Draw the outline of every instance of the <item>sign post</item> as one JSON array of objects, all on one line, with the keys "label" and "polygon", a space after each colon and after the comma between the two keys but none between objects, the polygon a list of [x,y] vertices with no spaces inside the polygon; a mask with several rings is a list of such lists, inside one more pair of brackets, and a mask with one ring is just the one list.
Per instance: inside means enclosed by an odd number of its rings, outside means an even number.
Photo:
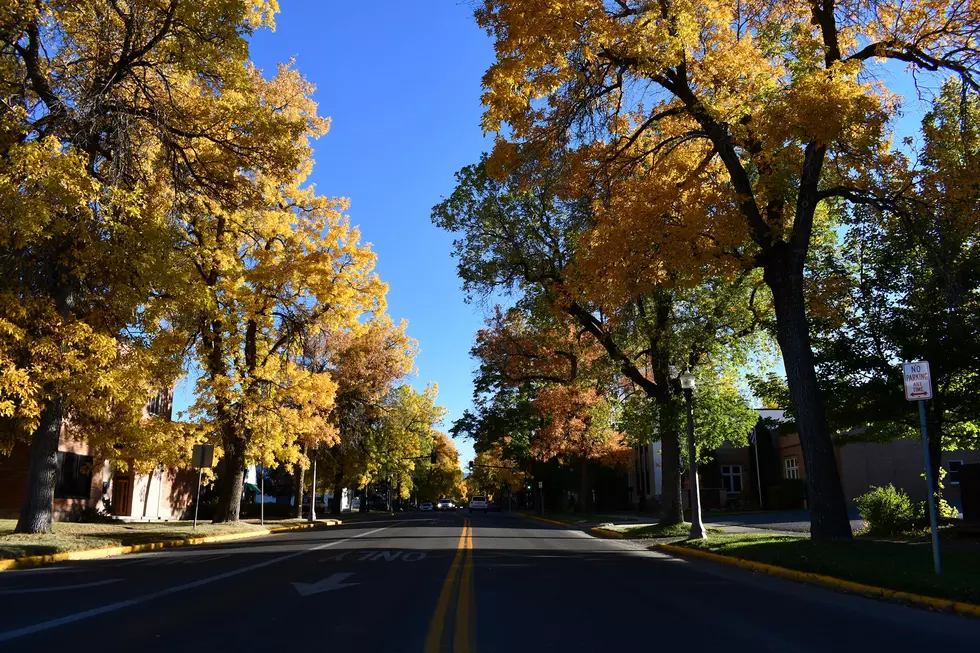
[{"label": "sign post", "polygon": [[925,361],[917,361],[903,363],[903,372],[906,400],[918,402],[924,454],[927,489],[927,502],[930,516],[932,546],[935,574],[940,575],[941,571],[938,536],[938,530],[932,474],[928,438],[925,402],[933,397],[929,363]]},{"label": "sign post", "polygon": [[197,467],[199,471],[194,516],[193,529],[197,527],[203,467],[211,468],[213,465],[214,446],[210,444],[198,444],[193,446],[192,457],[192,467]]}]

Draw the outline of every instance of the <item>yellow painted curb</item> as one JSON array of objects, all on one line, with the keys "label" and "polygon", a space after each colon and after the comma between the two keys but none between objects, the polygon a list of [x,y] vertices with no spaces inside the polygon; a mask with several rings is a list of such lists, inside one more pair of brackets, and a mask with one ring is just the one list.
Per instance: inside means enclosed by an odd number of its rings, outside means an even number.
[{"label": "yellow painted curb", "polygon": [[699,558],[728,565],[749,569],[774,576],[781,577],[840,590],[868,595],[878,598],[912,603],[940,610],[950,610],[957,613],[980,617],[980,605],[932,597],[853,582],[815,573],[798,571],[777,566],[670,544],[659,544],[652,547],[657,550],[683,556]]},{"label": "yellow painted curb", "polygon": [[563,522],[551,520],[533,515],[517,513],[524,517],[551,524],[561,526],[570,526],[570,524]]},{"label": "yellow painted curb", "polygon": [[307,523],[248,531],[207,536],[185,539],[176,539],[142,543],[131,545],[72,551],[0,560],[0,571],[40,566],[66,561],[98,559],[133,553],[236,540],[287,532],[341,525],[341,520],[330,519],[319,521],[313,524]]},{"label": "yellow painted curb", "polygon": [[620,539],[625,539],[625,534],[619,532],[601,528],[595,527],[590,529],[590,532],[598,534],[609,538]]}]

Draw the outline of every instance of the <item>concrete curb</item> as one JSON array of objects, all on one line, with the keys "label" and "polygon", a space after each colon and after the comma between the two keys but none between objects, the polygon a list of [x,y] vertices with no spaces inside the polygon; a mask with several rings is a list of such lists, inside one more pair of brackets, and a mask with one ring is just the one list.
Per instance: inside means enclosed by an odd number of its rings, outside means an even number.
[{"label": "concrete curb", "polygon": [[609,538],[616,539],[626,539],[625,534],[619,532],[597,527],[590,528],[590,532]]},{"label": "concrete curb", "polygon": [[837,590],[862,594],[887,600],[911,603],[943,611],[949,610],[961,614],[980,617],[980,605],[932,597],[853,582],[810,572],[804,572],[739,558],[712,553],[690,548],[667,544],[657,544],[652,547],[656,550],[681,556],[698,558],[733,566],[744,568],[774,576],[822,586]]},{"label": "concrete curb", "polygon": [[571,525],[566,522],[555,521],[533,515],[518,513],[523,517],[531,519],[538,521],[560,526],[565,526],[567,527]]},{"label": "concrete curb", "polygon": [[223,534],[195,538],[166,540],[122,546],[62,552],[52,554],[29,556],[0,560],[0,572],[10,570],[42,566],[64,561],[87,560],[180,547],[223,542],[287,532],[334,526],[342,524],[341,520],[319,520],[313,524],[309,523]]}]

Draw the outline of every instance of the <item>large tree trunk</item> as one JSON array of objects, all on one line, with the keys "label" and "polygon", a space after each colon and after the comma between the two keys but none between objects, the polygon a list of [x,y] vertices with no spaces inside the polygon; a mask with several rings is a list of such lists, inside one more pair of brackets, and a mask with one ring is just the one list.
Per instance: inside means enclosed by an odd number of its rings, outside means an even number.
[{"label": "large tree trunk", "polygon": [[63,418],[63,399],[53,391],[49,385],[45,389],[46,400],[40,418],[40,422],[32,437],[30,452],[27,488],[15,532],[28,534],[47,533],[52,532],[52,520],[53,502],[57,472],[57,454]]},{"label": "large tree trunk", "polygon": [[811,515],[811,537],[816,541],[850,540],[852,535],[833,445],[830,435],[816,375],[804,299],[803,284],[804,279],[802,256],[782,252],[769,258],[764,269],[764,278],[773,295],[777,326],[777,339],[780,346],[795,414],[806,467],[806,479]]},{"label": "large tree trunk", "polygon": [[661,418],[661,428],[660,432],[662,452],[662,498],[660,524],[665,525],[672,525],[682,523],[684,519],[682,497],[680,451],[680,444],[676,430],[671,422],[668,428],[664,428],[665,418]]},{"label": "large tree trunk", "polygon": [[592,487],[589,463],[588,459],[582,458],[580,462],[580,485],[579,489],[580,495],[580,504],[583,512],[587,514],[592,514],[596,511],[592,495]]},{"label": "large tree trunk", "polygon": [[[52,384],[45,384],[44,389],[44,402],[38,426],[31,438],[27,488],[15,532],[32,534],[52,532],[53,502],[57,479],[57,455],[64,415],[64,397],[58,393]],[[54,290],[52,294],[58,314],[66,320],[73,314],[77,303],[77,279],[61,266],[56,264],[48,281]]]},{"label": "large tree trunk", "polygon": [[212,523],[239,522],[246,463],[245,458],[245,452],[246,444],[243,438],[235,436],[233,426],[228,426],[225,431],[232,431],[223,437],[224,455],[223,461],[224,469],[218,483],[219,497],[217,509]]},{"label": "large tree trunk", "polygon": [[661,510],[660,523],[664,525],[680,524],[684,521],[682,493],[682,477],[681,448],[677,430],[678,424],[676,417],[677,406],[670,394],[658,399],[658,432],[661,443]]}]

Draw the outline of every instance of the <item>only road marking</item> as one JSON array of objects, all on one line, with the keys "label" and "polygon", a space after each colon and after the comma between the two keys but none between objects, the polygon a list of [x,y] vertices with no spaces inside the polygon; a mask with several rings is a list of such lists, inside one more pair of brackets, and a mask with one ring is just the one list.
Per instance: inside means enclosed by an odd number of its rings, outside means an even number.
[{"label": "only road marking", "polygon": [[429,628],[425,643],[424,653],[439,653],[442,649],[442,642],[446,616],[455,586],[455,581],[463,556],[470,521],[464,518],[464,525],[457,547],[457,551],[443,584]]},{"label": "only road marking", "polygon": [[472,529],[467,522],[466,528],[465,559],[461,574],[459,591],[457,602],[454,636],[454,653],[470,653],[475,650],[471,629],[472,578],[473,574],[473,546]]},{"label": "only road marking", "polygon": [[329,577],[316,583],[305,583],[293,582],[292,584],[301,596],[307,596],[337,589],[358,585],[358,583],[344,583],[345,580],[353,575],[353,573],[335,573]]}]

